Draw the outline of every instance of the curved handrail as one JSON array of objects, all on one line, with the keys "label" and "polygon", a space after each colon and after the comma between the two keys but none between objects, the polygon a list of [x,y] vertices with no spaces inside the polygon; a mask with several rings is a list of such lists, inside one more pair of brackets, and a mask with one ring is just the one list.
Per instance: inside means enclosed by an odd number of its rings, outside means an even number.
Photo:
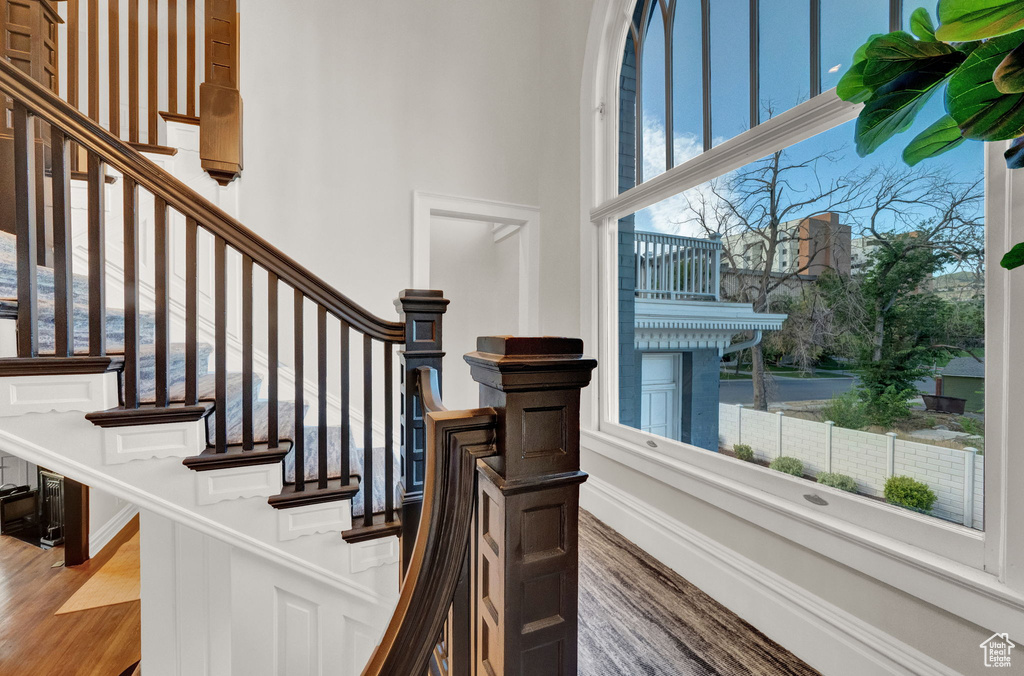
[{"label": "curved handrail", "polygon": [[425,412],[427,457],[424,492],[423,517],[420,523],[413,555],[395,612],[384,636],[363,672],[363,676],[407,676],[427,673],[428,663],[444,626],[468,550],[475,497],[476,460],[496,453],[495,443],[497,414],[493,408],[458,411],[445,410],[438,397],[436,370],[420,366],[417,376]]},{"label": "curved handrail", "polygon": [[67,135],[81,146],[97,154],[106,163],[132,179],[188,218],[192,218],[236,249],[270,272],[361,332],[382,341],[403,342],[405,335],[405,324],[380,318],[366,310],[325,282],[294,260],[146,158],[127,143],[114,136],[7,61],[0,59],[0,91],[25,105],[31,112],[63,130]]}]

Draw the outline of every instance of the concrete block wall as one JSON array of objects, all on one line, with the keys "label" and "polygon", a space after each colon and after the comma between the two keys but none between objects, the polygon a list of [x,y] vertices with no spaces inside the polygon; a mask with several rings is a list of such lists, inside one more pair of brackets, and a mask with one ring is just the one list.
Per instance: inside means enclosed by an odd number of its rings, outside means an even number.
[{"label": "concrete block wall", "polygon": [[967,463],[974,463],[974,480],[970,523],[974,528],[983,529],[984,483],[984,457],[975,453],[892,438],[888,436],[832,426],[830,464],[828,448],[828,424],[788,417],[721,403],[719,419],[719,441],[721,446],[734,447],[738,442],[750,445],[758,459],[769,462],[780,455],[779,435],[781,426],[781,454],[802,459],[806,474],[814,476],[826,470],[850,476],[856,480],[859,492],[876,497],[883,497],[885,482],[889,475],[889,443],[893,444],[893,474],[909,476],[928,485],[938,497],[931,514],[958,523],[964,523]]}]

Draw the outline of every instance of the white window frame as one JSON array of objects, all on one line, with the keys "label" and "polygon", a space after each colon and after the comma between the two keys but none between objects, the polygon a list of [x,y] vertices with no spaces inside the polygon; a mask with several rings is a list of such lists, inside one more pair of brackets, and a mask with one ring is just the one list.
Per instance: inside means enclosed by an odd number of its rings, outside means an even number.
[{"label": "white window frame", "polygon": [[[1008,491],[1008,486],[1024,486],[1024,416],[1019,413],[1024,397],[1024,359],[1012,357],[1024,350],[1024,308],[1013,318],[1009,308],[1024,307],[1024,271],[1008,272],[997,265],[1001,253],[1024,237],[1024,170],[1007,172],[1002,156],[1005,144],[986,144],[986,331],[987,335],[985,525],[984,533],[823,487],[811,488],[805,481],[754,467],[717,453],[658,437],[618,424],[617,221],[650,205],[856,118],[861,106],[841,101],[831,89],[623,193],[618,194],[619,72],[634,0],[594,0],[581,97],[581,272],[581,327],[592,351],[596,347],[600,364],[583,409],[583,445],[793,541],[978,624],[1024,634],[1024,490]],[[806,493],[827,492],[829,506],[819,508],[802,498]]]}]

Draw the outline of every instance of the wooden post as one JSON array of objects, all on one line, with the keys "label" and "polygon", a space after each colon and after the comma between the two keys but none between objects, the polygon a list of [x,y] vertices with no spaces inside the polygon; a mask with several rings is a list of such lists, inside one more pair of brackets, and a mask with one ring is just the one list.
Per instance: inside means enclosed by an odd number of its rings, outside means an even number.
[{"label": "wooden post", "polygon": [[475,569],[474,573],[475,641],[472,673],[527,674],[534,676],[577,674],[578,597],[578,514],[579,486],[588,476],[580,470],[580,390],[588,384],[597,361],[582,357],[583,345],[580,339],[556,338],[479,337],[476,352],[465,356],[475,380],[481,384],[480,404],[498,409],[498,455],[479,462]]},{"label": "wooden post", "polygon": [[200,88],[200,156],[202,168],[222,186],[226,186],[242,172],[242,101],[239,90],[239,21],[236,0],[205,0],[205,79]]},{"label": "wooden post", "polygon": [[413,550],[422,507],[425,471],[425,428],[422,407],[417,387],[417,369],[423,365],[436,369],[440,386],[442,373],[442,317],[449,303],[442,291],[408,289],[401,292],[395,304],[406,327],[406,341],[401,356],[401,446],[402,496],[401,505],[403,572],[407,569]]}]

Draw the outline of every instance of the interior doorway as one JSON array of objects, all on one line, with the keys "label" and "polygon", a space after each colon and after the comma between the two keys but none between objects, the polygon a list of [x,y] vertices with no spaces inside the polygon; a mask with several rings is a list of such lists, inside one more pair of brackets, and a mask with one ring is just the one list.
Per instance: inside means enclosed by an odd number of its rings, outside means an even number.
[{"label": "interior doorway", "polygon": [[414,288],[440,289],[451,302],[443,320],[444,372],[442,385],[445,404],[451,409],[472,408],[478,406],[478,386],[472,379],[462,356],[475,350],[476,338],[482,335],[535,335],[539,322],[539,212],[536,208],[479,200],[415,193],[412,274]]}]

